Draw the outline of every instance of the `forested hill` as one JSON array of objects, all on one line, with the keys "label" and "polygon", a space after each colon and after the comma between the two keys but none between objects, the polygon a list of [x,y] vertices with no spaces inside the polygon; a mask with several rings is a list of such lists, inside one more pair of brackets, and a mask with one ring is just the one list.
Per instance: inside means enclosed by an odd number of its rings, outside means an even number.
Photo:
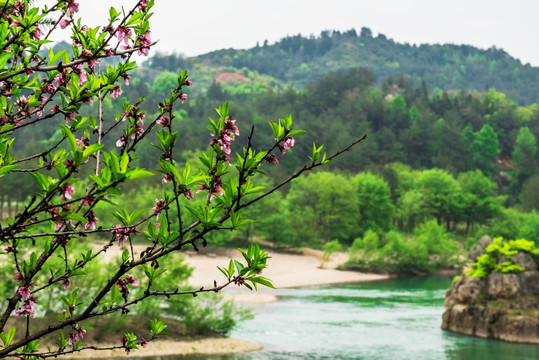
[{"label": "forested hill", "polygon": [[387,77],[405,76],[413,81],[414,86],[419,86],[423,80],[428,84],[429,89],[456,90],[476,90],[481,93],[493,87],[521,105],[539,102],[539,68],[522,63],[502,50],[494,48],[483,50],[467,45],[414,45],[398,43],[382,34],[374,36],[369,29],[363,27],[359,35],[354,29],[345,32],[333,31],[324,31],[317,37],[289,36],[272,45],[265,42],[260,46],[245,50],[228,49],[215,51],[193,58],[184,59],[175,55],[170,56],[158,55],[150,59],[151,67],[175,72],[180,68],[190,68],[193,64],[202,62],[211,67],[233,67],[237,69],[246,68],[252,71],[271,76],[281,81],[284,85],[293,86],[299,89],[329,73],[338,70],[345,70],[361,66],[374,73],[380,85]]}]

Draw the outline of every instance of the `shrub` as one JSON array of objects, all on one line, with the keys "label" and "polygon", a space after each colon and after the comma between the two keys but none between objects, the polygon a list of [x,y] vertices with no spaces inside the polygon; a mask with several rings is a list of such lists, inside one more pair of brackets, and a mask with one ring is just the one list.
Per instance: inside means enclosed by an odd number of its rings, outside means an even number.
[{"label": "shrub", "polygon": [[[536,248],[534,242],[523,239],[507,241],[500,237],[493,239],[493,242],[486,247],[486,252],[478,257],[476,262],[473,263],[471,267],[466,273],[469,277],[486,277],[493,273],[516,273],[524,271],[524,268],[514,261],[511,257],[521,251],[526,252],[533,256],[535,261],[539,263],[539,248]],[[501,262],[502,256],[505,261]]]}]

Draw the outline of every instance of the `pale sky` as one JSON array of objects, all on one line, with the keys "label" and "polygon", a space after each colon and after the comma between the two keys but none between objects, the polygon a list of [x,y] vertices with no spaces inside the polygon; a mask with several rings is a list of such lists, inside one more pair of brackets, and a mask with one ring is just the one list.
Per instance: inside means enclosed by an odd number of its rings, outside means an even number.
[{"label": "pale sky", "polygon": [[[160,39],[154,51],[184,53],[187,57],[225,48],[250,48],[267,39],[270,44],[287,35],[319,35],[322,30],[337,30],[344,31],[354,28],[358,33],[361,27],[369,27],[375,35],[381,33],[398,42],[407,42],[411,44],[438,43],[468,44],[484,49],[494,46],[501,48],[524,63],[539,66],[539,0],[372,0],[368,1],[360,0],[278,0],[266,1],[244,0],[155,0],[151,39]],[[129,0],[79,0],[81,16],[93,27],[106,22],[109,6],[134,4]]]}]

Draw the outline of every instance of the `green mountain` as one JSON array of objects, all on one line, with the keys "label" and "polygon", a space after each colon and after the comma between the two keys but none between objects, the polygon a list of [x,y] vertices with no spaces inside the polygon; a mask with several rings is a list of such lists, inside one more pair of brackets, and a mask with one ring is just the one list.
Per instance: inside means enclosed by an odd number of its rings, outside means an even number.
[{"label": "green mountain", "polygon": [[500,49],[494,48],[483,50],[467,45],[436,44],[419,46],[396,42],[381,34],[374,37],[369,29],[363,28],[359,36],[354,29],[345,32],[333,31],[324,31],[317,37],[289,36],[270,46],[266,41],[263,45],[244,50],[224,49],[187,59],[176,55],[155,55],[149,62],[153,68],[161,68],[173,71],[183,68],[190,68],[197,64],[203,64],[211,68],[218,69],[222,72],[254,71],[258,74],[271,76],[281,82],[282,86],[289,86],[301,89],[331,72],[359,67],[368,68],[376,77],[378,84],[391,77],[396,78],[402,76],[412,80],[414,86],[418,86],[425,80],[429,89],[449,91],[462,89],[482,93],[491,88],[504,93],[519,104],[530,104],[539,101],[539,68],[524,64]]}]

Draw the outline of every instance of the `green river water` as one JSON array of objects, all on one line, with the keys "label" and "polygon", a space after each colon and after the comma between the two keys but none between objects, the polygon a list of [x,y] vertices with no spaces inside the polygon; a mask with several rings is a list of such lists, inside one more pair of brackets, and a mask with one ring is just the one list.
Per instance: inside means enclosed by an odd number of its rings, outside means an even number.
[{"label": "green river water", "polygon": [[452,279],[437,277],[420,278],[400,279],[368,283],[276,290],[280,301],[256,306],[256,318],[245,322],[230,335],[235,338],[250,340],[264,345],[264,350],[242,355],[202,357],[196,359],[213,360],[306,359],[396,359],[432,360],[439,359],[462,360],[539,360],[539,345],[515,344],[460,335],[440,330],[445,290],[449,287]]}]

